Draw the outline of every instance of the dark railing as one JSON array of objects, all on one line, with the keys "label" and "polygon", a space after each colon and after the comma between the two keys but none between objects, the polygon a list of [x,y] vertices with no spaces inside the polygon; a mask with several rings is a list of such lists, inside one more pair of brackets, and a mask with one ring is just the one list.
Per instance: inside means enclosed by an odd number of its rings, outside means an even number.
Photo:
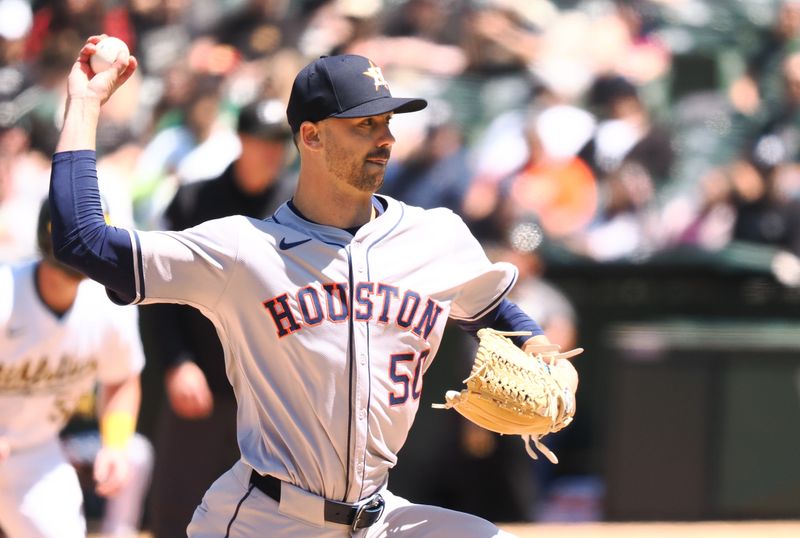
[{"label": "dark railing", "polygon": [[774,250],[754,245],[734,245],[716,254],[687,250],[665,252],[642,263],[601,264],[553,255],[546,276],[570,297],[579,315],[580,344],[587,350],[575,363],[581,374],[578,417],[572,433],[577,442],[562,448],[563,472],[602,476],[605,488],[603,517],[610,520],[659,519],[673,520],[800,517],[800,469],[795,460],[800,451],[800,289],[781,284],[773,273]]}]

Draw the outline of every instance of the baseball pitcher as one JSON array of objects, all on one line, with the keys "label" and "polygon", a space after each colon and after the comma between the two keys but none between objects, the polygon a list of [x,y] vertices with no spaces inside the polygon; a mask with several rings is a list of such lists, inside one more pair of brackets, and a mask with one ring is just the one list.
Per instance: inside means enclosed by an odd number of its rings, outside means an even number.
[{"label": "baseball pitcher", "polygon": [[[424,375],[435,357],[447,318],[454,318],[472,333],[483,327],[526,332],[517,345],[548,343],[537,324],[504,298],[517,279],[514,265],[491,262],[458,216],[446,209],[426,211],[377,194],[395,141],[389,126],[393,114],[418,111],[428,104],[422,99],[393,97],[381,69],[365,57],[350,55],[322,57],[302,69],[295,80],[286,114],[301,158],[298,186],[292,198],[265,220],[236,216],[210,221],[180,232],[144,232],[109,227],[102,222],[97,197],[94,137],[100,106],[137,68],[135,57],[96,75],[87,64],[99,35],[85,43],[69,77],[69,103],[53,166],[50,198],[57,220],[52,227],[57,256],[104,284],[118,303],[177,302],[197,307],[214,323],[224,349],[227,373],[238,400],[238,439],[242,458],[210,487],[187,530],[192,537],[335,536],[496,536],[502,533],[492,524],[474,516],[432,506],[416,505],[391,493],[387,486],[388,471],[396,462],[419,405]],[[575,373],[567,361],[553,361],[553,367]]]}]

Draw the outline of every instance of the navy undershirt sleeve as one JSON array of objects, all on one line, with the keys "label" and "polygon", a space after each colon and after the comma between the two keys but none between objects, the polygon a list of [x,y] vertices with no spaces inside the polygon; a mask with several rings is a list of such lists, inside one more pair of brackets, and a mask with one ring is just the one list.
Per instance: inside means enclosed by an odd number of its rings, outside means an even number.
[{"label": "navy undershirt sleeve", "polygon": [[104,218],[97,182],[96,153],[90,149],[57,153],[53,155],[49,199],[52,222],[52,239],[56,258],[106,286],[112,299],[120,303],[130,303],[136,299],[132,236],[128,231],[107,225]]},{"label": "navy undershirt sleeve", "polygon": [[540,326],[517,305],[508,299],[503,299],[497,307],[485,315],[473,321],[457,321],[458,325],[464,330],[476,337],[478,329],[490,327],[496,330],[509,332],[528,331],[530,335],[509,337],[520,348],[530,337],[544,334]]}]

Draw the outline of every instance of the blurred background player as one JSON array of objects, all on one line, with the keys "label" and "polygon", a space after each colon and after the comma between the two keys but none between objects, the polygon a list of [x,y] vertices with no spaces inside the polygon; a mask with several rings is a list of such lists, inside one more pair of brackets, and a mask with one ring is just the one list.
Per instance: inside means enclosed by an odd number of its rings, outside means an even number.
[{"label": "blurred background player", "polygon": [[[211,483],[240,458],[236,435],[236,401],[225,371],[223,351],[213,324],[195,308],[170,303],[141,307],[143,341],[148,358],[162,367],[168,402],[162,406],[155,438],[156,450],[156,466],[151,499],[151,518],[153,534],[158,538],[170,538],[183,535],[194,511]],[[268,217],[281,204],[290,198],[296,183],[296,175],[287,169],[291,154],[291,132],[285,118],[285,103],[271,98],[244,106],[238,117],[237,132],[241,147],[240,155],[218,177],[182,185],[167,208],[163,220],[164,229],[182,230],[212,219],[238,214],[258,218]]]},{"label": "blurred background player", "polygon": [[126,450],[129,470],[129,478],[116,494],[107,497],[99,496],[94,489],[93,468],[98,454],[103,448],[103,441],[99,429],[96,393],[93,391],[82,396],[72,417],[61,433],[62,447],[69,461],[77,471],[84,499],[84,513],[88,523],[90,533],[96,530],[102,538],[134,538],[138,537],[143,515],[145,501],[152,475],[154,457],[152,444],[145,436],[137,432],[130,439]]},{"label": "blurred background player", "polygon": [[103,496],[117,495],[132,478],[127,449],[134,432],[140,400],[139,374],[144,364],[141,342],[136,331],[136,310],[116,307],[108,300],[102,287],[55,260],[50,239],[50,216],[46,201],[38,219],[38,237],[41,259],[0,268],[0,525],[9,538],[82,537],[86,535],[86,523],[82,508],[83,498],[76,471],[68,461],[58,437],[83,395],[100,385],[100,423],[102,446],[94,459],[93,472],[96,493]]}]

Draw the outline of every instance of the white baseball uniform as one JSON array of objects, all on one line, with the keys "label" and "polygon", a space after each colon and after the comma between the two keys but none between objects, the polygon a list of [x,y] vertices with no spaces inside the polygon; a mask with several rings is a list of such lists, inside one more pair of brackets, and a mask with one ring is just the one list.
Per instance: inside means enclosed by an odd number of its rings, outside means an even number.
[{"label": "white baseball uniform", "polygon": [[109,301],[102,286],[88,280],[81,283],[74,304],[61,318],[48,309],[39,297],[35,281],[36,261],[0,268],[0,436],[10,441],[11,455],[0,466],[0,526],[11,537],[51,537],[65,538],[85,536],[86,527],[82,511],[82,495],[74,469],[66,460],[57,436],[75,408],[81,395],[93,390],[97,381],[104,383],[120,382],[140,372],[144,363],[135,309],[119,308]]},{"label": "white baseball uniform", "polygon": [[[402,528],[414,535],[457,531],[456,536],[493,536],[499,531],[492,525],[476,517],[439,508],[413,505],[385,491],[389,469],[395,464],[418,407],[425,374],[438,349],[447,318],[475,320],[499,304],[516,280],[516,267],[505,263],[492,264],[460,218],[446,209],[424,210],[378,195],[386,211],[360,228],[356,234],[306,221],[286,203],[265,221],[236,216],[212,221],[181,232],[131,232],[137,280],[136,302],[181,302],[198,308],[216,325],[225,353],[227,372],[238,399],[238,437],[243,459],[210,488],[189,527],[190,536],[276,536],[347,535],[349,528],[322,520],[321,497],[353,504],[381,490],[388,503],[379,522],[359,534],[384,537]],[[284,480],[280,505],[248,484],[249,469]]]}]

